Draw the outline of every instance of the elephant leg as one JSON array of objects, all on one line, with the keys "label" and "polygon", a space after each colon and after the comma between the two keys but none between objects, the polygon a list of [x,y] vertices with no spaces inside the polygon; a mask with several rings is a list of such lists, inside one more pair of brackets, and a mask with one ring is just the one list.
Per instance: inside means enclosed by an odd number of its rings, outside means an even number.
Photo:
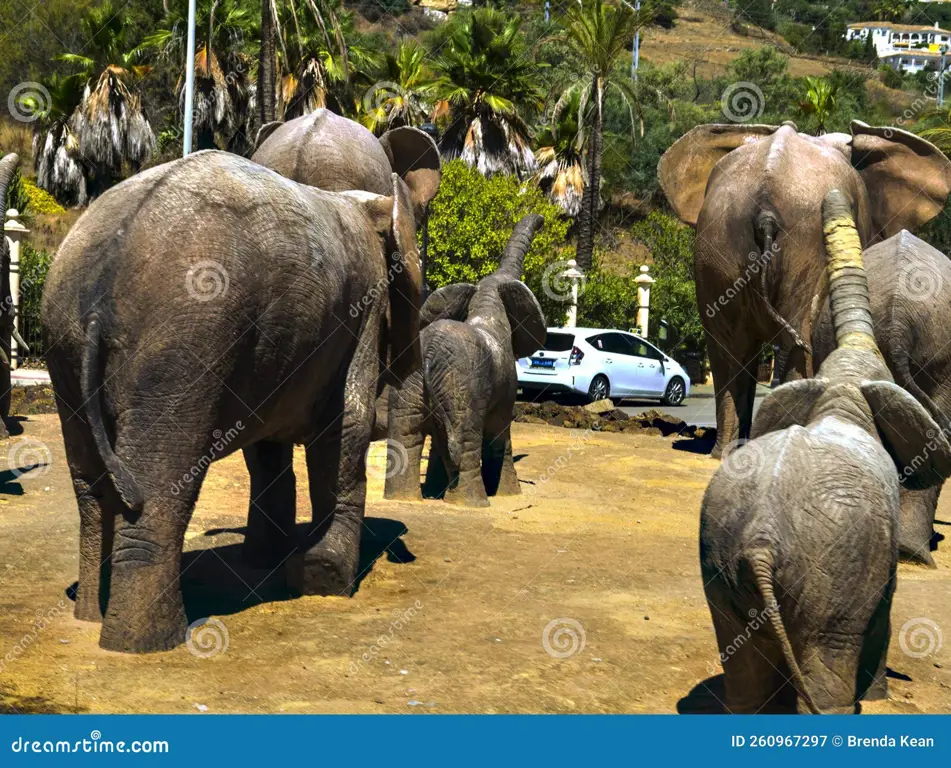
[{"label": "elephant leg", "polygon": [[420,486],[420,468],[425,440],[426,424],[424,408],[422,371],[417,371],[404,382],[402,389],[389,388],[388,428],[388,440],[393,449],[398,445],[403,455],[397,458],[393,467],[388,467],[385,483],[384,498],[394,500],[420,501],[422,497]]},{"label": "elephant leg", "polygon": [[934,522],[938,499],[942,486],[937,486],[932,488],[920,491],[900,489],[899,555],[903,561],[919,563],[934,568],[936,566],[930,550],[934,536]]},{"label": "elephant leg", "polygon": [[887,653],[891,634],[890,615],[895,579],[894,575],[870,622],[865,636],[860,663],[858,691],[860,698],[870,701],[888,699],[887,664]]},{"label": "elephant leg", "polygon": [[294,532],[296,517],[296,480],[293,468],[293,444],[269,441],[261,441],[243,449],[244,456],[251,480],[251,491],[247,526],[243,550],[244,559],[252,566],[262,568],[274,568],[283,563],[295,549]]},{"label": "elephant leg", "polygon": [[366,496],[366,459],[375,420],[375,405],[379,367],[377,339],[378,320],[370,318],[351,361],[345,382],[328,402],[316,437],[307,444],[306,455],[312,510],[312,524],[298,552],[288,560],[287,579],[290,588],[303,595],[352,595],[358,576],[359,557]]},{"label": "elephant leg", "polygon": [[101,622],[107,604],[111,550],[112,552],[115,513],[121,509],[121,501],[97,453],[90,430],[80,415],[71,415],[63,411],[61,415],[61,424],[70,472],[79,510],[80,523],[79,542],[79,574],[75,607],[75,618],[82,621]]},{"label": "elephant leg", "polygon": [[777,677],[777,668],[781,668],[781,658],[770,645],[758,641],[756,637],[750,637],[750,627],[730,618],[717,607],[711,607],[718,646],[721,650],[720,659],[724,672],[725,705],[729,714],[756,714],[771,704],[775,704],[775,697],[782,684],[782,679]]},{"label": "elephant leg", "polygon": [[[815,636],[806,643],[798,657],[799,664],[808,693],[816,707],[826,714],[855,714],[858,707],[856,685],[861,649],[861,638],[854,638],[854,644],[844,646],[841,634],[837,633],[830,636]],[[797,690],[797,709],[801,714],[810,712],[801,693]],[[790,680],[789,685],[796,689],[795,681]]]},{"label": "elephant leg", "polygon": [[748,439],[752,423],[753,404],[755,396],[757,359],[755,350],[745,349],[728,350],[708,332],[707,339],[715,392],[717,420],[717,440],[712,454],[713,458],[720,458],[729,445],[740,439]]},{"label": "elephant leg", "polygon": [[511,437],[511,429],[510,424],[493,435],[487,435],[483,445],[482,460],[482,475],[485,489],[488,495],[504,496],[509,495],[518,495],[522,492],[514,464]]},{"label": "elephant leg", "polygon": [[454,472],[448,449],[448,444],[446,439],[439,429],[434,429],[431,437],[430,450],[423,492],[424,498],[434,498],[443,499],[448,492],[454,479]]},{"label": "elephant leg", "polygon": [[112,554],[112,567],[109,600],[100,635],[100,645],[103,649],[123,652],[146,653],[172,649],[184,641],[187,625],[180,585],[181,558],[184,536],[200,486],[202,475],[175,497],[171,497],[163,485],[157,492],[146,486],[144,507],[140,513],[124,512],[116,517],[115,538]]},{"label": "elephant leg", "polygon": [[461,439],[450,441],[449,450],[450,460],[455,476],[455,480],[444,497],[447,502],[461,506],[480,507],[489,506],[481,469],[483,433],[481,426],[470,424],[465,427]]}]

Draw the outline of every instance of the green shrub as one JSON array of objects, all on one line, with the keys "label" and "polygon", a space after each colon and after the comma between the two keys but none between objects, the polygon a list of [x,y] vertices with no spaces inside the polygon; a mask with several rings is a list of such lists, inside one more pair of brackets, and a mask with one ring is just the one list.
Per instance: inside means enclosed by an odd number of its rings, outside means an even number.
[{"label": "green shrub", "polygon": [[10,181],[7,192],[7,197],[5,207],[3,213],[5,222],[5,211],[11,209],[15,209],[21,214],[29,214],[30,202],[26,187],[27,183],[22,177],[19,171],[16,171]]},{"label": "green shrub", "polygon": [[430,206],[427,281],[433,290],[449,284],[465,282],[474,283],[494,271],[514,226],[525,214],[536,213],[544,217],[545,225],[535,238],[524,264],[525,280],[542,305],[549,325],[561,325],[567,306],[557,298],[559,292],[545,289],[542,284],[563,267],[559,263],[569,257],[563,253],[568,224],[560,209],[551,203],[535,185],[518,181],[514,176],[500,174],[487,179],[460,160],[444,163],[440,191]]},{"label": "green shrub", "polygon": [[21,250],[20,268],[20,290],[18,326],[23,337],[29,346],[31,358],[41,357],[44,351],[40,321],[40,309],[43,286],[53,259],[52,254],[42,250],[37,250],[25,242]]}]

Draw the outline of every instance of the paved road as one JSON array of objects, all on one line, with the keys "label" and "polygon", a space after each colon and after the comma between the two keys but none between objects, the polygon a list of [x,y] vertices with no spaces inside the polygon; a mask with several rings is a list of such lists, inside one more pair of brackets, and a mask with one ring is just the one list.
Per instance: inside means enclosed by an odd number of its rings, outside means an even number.
[{"label": "paved road", "polygon": [[[714,393],[712,385],[697,385],[691,387],[691,395],[680,407],[674,408],[660,405],[657,401],[627,399],[620,404],[621,410],[631,415],[635,415],[649,409],[660,409],[674,416],[678,416],[691,425],[716,427],[716,417]],[[754,415],[757,410],[763,397],[769,392],[769,386],[760,384],[757,387],[756,399],[754,403]]]}]

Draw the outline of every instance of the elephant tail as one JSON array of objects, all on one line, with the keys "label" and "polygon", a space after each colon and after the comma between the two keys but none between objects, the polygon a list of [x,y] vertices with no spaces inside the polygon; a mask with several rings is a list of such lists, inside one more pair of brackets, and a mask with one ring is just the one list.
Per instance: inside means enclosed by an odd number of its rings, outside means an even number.
[{"label": "elephant tail", "polygon": [[821,714],[821,711],[815,704],[806,687],[805,680],[794,653],[785,628],[773,587],[773,555],[771,550],[764,547],[752,551],[748,557],[759,590],[764,602],[764,611],[780,645],[797,691],[813,714]]},{"label": "elephant tail", "polygon": [[763,209],[757,216],[755,223],[756,235],[756,241],[761,245],[762,249],[759,261],[759,276],[760,280],[759,293],[769,317],[780,327],[780,333],[784,341],[783,347],[787,349],[793,346],[801,347],[811,357],[812,351],[810,344],[803,339],[801,335],[779,312],[769,299],[766,276],[772,261],[780,253],[777,241],[779,226],[777,216],[768,209]]},{"label": "elephant tail", "polygon": [[82,361],[82,375],[81,386],[86,418],[92,433],[97,450],[123,502],[133,511],[140,511],[144,504],[144,497],[141,489],[131,472],[124,466],[114,452],[109,442],[103,421],[101,407],[101,395],[102,381],[99,359],[101,328],[98,316],[94,313],[90,316],[86,329],[86,340]]}]

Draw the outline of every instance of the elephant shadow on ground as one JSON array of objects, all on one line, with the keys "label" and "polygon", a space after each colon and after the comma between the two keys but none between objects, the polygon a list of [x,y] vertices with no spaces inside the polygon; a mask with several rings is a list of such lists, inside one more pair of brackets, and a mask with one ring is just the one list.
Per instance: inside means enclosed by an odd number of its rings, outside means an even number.
[{"label": "elephant shadow on ground", "polygon": [[[254,568],[246,563],[242,555],[242,542],[186,551],[182,556],[181,577],[184,603],[189,622],[210,616],[235,614],[262,603],[280,602],[298,598],[286,586],[284,567],[269,569]],[[354,588],[354,594],[358,591],[363,580],[372,570],[377,560],[385,555],[389,562],[404,564],[413,562],[416,558],[408,548],[402,538],[409,531],[403,522],[386,518],[369,517],[364,520],[360,551],[359,572]],[[206,537],[230,533],[244,534],[245,527],[212,529],[205,532]],[[311,524],[299,524],[297,533],[300,540],[304,538]],[[66,591],[71,599],[75,599],[75,583]]]},{"label": "elephant shadow on ground", "polygon": [[707,429],[702,437],[686,437],[675,440],[672,445],[674,450],[688,452],[696,454],[707,455],[711,454],[716,444],[716,429]]}]

